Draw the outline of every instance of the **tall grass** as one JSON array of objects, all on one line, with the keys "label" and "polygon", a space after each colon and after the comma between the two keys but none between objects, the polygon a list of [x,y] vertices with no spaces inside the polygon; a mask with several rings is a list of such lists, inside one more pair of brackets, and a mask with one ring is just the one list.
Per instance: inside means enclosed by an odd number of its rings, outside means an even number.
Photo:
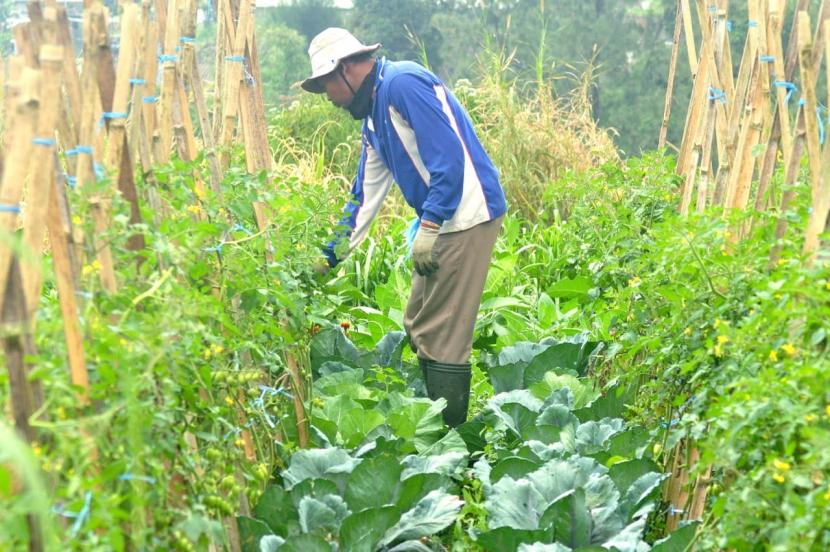
[{"label": "tall grass", "polygon": [[556,96],[552,79],[545,79],[541,70],[537,70],[534,81],[521,81],[512,71],[513,55],[502,49],[487,48],[480,57],[480,76],[476,85],[464,80],[457,83],[455,93],[468,110],[485,147],[499,170],[511,207],[534,221],[547,209],[542,205],[546,190],[561,176],[570,171],[583,171],[620,158],[608,129],[601,128],[593,118],[589,96],[593,75],[593,64],[580,74],[570,75],[578,84],[566,96]]}]

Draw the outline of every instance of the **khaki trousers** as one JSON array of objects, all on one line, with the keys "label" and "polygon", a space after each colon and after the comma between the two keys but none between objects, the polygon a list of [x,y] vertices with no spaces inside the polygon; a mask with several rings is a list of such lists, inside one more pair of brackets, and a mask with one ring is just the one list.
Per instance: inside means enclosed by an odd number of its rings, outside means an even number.
[{"label": "khaki trousers", "polygon": [[404,317],[404,326],[411,343],[419,358],[450,364],[467,364],[471,352],[473,332],[494,246],[502,225],[503,216],[463,231],[443,234],[437,238],[435,248],[439,269],[430,277],[423,277],[413,271],[412,290]]}]

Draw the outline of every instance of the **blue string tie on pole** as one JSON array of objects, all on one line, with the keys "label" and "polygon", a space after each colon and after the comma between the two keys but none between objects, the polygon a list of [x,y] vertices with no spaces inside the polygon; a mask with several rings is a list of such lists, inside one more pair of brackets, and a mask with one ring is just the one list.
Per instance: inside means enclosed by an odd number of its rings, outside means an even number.
[{"label": "blue string tie on pole", "polygon": [[711,5],[708,9],[710,13],[716,14],[718,11],[718,7],[715,5]]},{"label": "blue string tie on pole", "polygon": [[775,57],[771,55],[760,55],[759,57],[759,61],[769,63],[774,63],[775,59]]},{"label": "blue string tie on pole", "polygon": [[77,145],[76,147],[66,151],[65,154],[67,156],[72,156],[80,154],[86,154],[93,155],[93,150],[92,146],[82,145]]},{"label": "blue string tie on pole", "polygon": [[181,38],[180,36],[180,42],[184,44],[189,43],[193,43],[196,41],[195,37],[186,36],[182,36]]},{"label": "blue string tie on pole", "polygon": [[7,204],[0,203],[0,213],[7,213],[18,214],[22,211],[19,205],[15,205]]},{"label": "blue string tie on pole", "polygon": [[748,23],[748,27],[751,28],[757,28],[759,25],[758,21],[753,20],[749,20]]},{"label": "blue string tie on pole", "polygon": [[64,176],[67,182],[67,183],[70,187],[71,188],[75,188],[77,185],[77,178],[76,176],[68,175],[68,174]]},{"label": "blue string tie on pole", "polygon": [[129,78],[129,83],[133,85],[143,85],[146,83],[144,79],[140,78],[131,78],[130,80]]},{"label": "blue string tie on pole", "polygon": [[123,112],[103,112],[100,120],[99,121],[99,127],[103,125],[105,120],[111,120],[116,119],[127,118],[129,113]]},{"label": "blue string tie on pole", "polygon": [[159,61],[163,63],[164,62],[175,62],[178,60],[178,56],[174,54],[160,54],[158,57]]},{"label": "blue string tie on pole", "polygon": [[773,85],[777,87],[784,88],[787,90],[787,94],[785,98],[785,105],[788,104],[793,94],[797,90],[797,86],[793,82],[785,81],[779,81],[777,80],[773,82]]},{"label": "blue string tie on pole", "polygon": [[55,140],[51,138],[35,137],[32,141],[33,144],[48,147],[55,146]]},{"label": "blue string tie on pole", "polygon": [[731,20],[727,20],[726,23],[726,28],[727,32],[732,32],[733,30],[733,23]]},{"label": "blue string tie on pole", "polygon": [[229,55],[231,56],[226,56],[225,59],[226,61],[237,62],[244,62],[245,60],[244,56],[240,55]]},{"label": "blue string tie on pole", "polygon": [[726,94],[724,90],[720,89],[710,86],[709,88],[708,99],[711,101],[719,101],[722,103],[726,103]]},{"label": "blue string tie on pole", "polygon": [[[819,136],[820,144],[824,146],[826,135],[824,122],[822,118],[822,113],[827,111],[826,107],[822,105],[816,106],[816,112],[819,128]],[[830,116],[828,116],[828,123],[830,123]]]},{"label": "blue string tie on pole", "polygon": [[159,100],[158,96],[143,96],[142,99],[143,103],[148,104],[150,104],[157,103]]}]

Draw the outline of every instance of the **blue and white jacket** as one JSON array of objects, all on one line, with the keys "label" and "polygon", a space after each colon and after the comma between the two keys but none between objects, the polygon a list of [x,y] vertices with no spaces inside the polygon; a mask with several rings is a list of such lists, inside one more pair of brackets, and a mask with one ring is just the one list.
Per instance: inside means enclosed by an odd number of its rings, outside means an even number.
[{"label": "blue and white jacket", "polygon": [[[393,182],[397,183],[405,199],[421,219],[439,224],[441,233],[459,232],[502,216],[506,210],[505,197],[499,181],[497,170],[475,134],[470,118],[453,95],[434,74],[414,62],[391,62],[383,59],[377,61],[373,113],[363,121],[362,150],[357,173],[341,224],[340,239],[348,236],[350,252],[366,238],[370,224],[378,212]],[[324,249],[330,265],[335,266],[339,260],[334,253],[335,240]]]}]

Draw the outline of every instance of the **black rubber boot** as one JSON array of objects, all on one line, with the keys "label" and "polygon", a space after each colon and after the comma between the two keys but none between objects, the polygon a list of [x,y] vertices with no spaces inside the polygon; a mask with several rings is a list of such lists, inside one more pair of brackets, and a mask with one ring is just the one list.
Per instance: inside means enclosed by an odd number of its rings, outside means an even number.
[{"label": "black rubber boot", "polygon": [[469,401],[471,376],[471,364],[448,364],[431,361],[424,361],[421,367],[425,367],[428,395],[431,400],[442,398],[446,399],[447,405],[443,412],[444,421],[448,427],[454,428],[466,421]]}]

